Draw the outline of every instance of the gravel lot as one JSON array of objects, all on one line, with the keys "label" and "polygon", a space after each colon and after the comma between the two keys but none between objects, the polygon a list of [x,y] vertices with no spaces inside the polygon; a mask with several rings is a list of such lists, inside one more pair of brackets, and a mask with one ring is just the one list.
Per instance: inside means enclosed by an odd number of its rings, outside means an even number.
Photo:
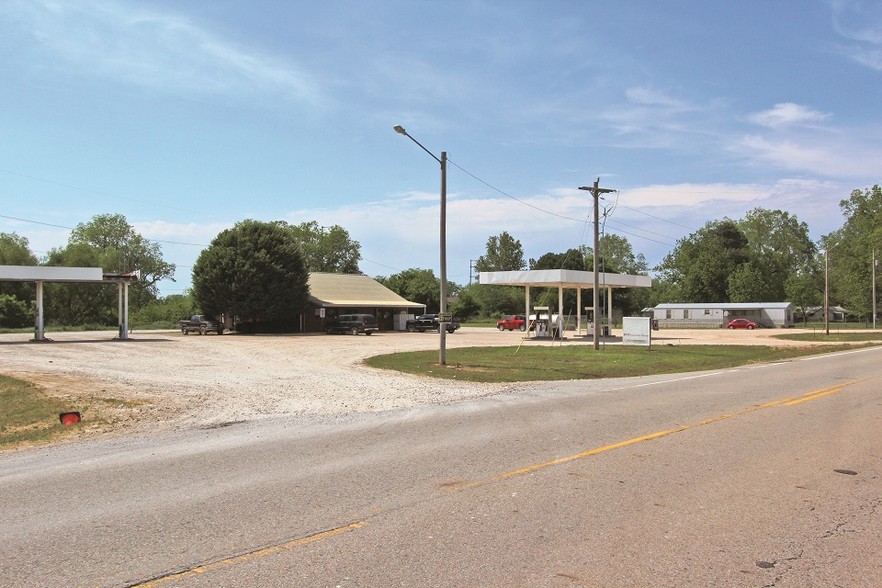
[{"label": "gravel lot", "polygon": [[[530,384],[485,384],[427,379],[373,369],[361,364],[364,357],[401,351],[439,348],[438,333],[381,332],[371,336],[309,334],[287,335],[183,335],[175,331],[135,331],[129,341],[115,341],[111,332],[46,333],[52,342],[31,343],[32,334],[0,334],[0,372],[37,382],[53,395],[64,397],[84,413],[83,434],[162,427],[207,427],[271,416],[318,414],[324,415],[397,409],[492,395]],[[783,330],[770,329],[756,331],[676,330],[654,333],[655,344],[793,344],[769,339]],[[522,333],[466,327],[447,337],[447,348],[494,345],[518,345]],[[113,418],[114,424],[89,427],[90,406]],[[562,345],[591,345],[591,338],[569,337]],[[528,341],[531,346],[552,344],[548,342]],[[615,336],[607,344],[617,344]]]}]

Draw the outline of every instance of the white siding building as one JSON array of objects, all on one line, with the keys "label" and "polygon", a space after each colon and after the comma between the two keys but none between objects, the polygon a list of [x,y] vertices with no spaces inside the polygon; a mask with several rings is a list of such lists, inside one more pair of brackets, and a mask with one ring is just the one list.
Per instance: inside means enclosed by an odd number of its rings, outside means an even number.
[{"label": "white siding building", "polygon": [[647,314],[651,313],[652,318],[658,320],[660,327],[687,328],[720,328],[734,318],[746,318],[766,327],[794,327],[793,304],[788,302],[766,303],[752,302],[750,303],[664,303],[645,310]]}]

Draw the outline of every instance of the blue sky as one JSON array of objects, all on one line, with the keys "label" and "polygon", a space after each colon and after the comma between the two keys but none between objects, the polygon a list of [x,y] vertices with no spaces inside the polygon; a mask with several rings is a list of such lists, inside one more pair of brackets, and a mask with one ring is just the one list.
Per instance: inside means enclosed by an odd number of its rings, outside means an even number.
[{"label": "blue sky", "polygon": [[166,260],[179,265],[175,281],[161,284],[161,294],[179,293],[189,286],[192,262],[219,231],[247,218],[342,225],[362,247],[361,271],[375,277],[415,267],[438,270],[439,164],[393,128],[398,123],[433,153],[448,152],[448,279],[468,284],[470,261],[483,254],[488,237],[507,231],[522,242],[527,259],[592,243],[591,197],[577,188],[594,182],[619,191],[604,197],[605,231],[624,237],[654,265],[682,238],[714,219],[739,218],[755,207],[787,210],[809,225],[813,239],[842,226],[839,201],[882,180],[882,3],[843,0],[761,1],[423,1],[419,0],[291,2],[256,0],[119,1],[4,0],[0,5],[0,231],[26,236],[38,256],[67,242],[70,227],[104,213],[121,213],[145,237],[160,242]]}]

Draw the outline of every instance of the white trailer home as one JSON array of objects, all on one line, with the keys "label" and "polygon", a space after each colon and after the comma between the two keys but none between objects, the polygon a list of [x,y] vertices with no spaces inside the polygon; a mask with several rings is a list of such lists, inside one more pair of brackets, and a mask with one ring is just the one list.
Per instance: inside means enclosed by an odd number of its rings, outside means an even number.
[{"label": "white trailer home", "polygon": [[680,328],[721,328],[734,318],[746,318],[766,327],[794,327],[794,308],[792,303],[786,302],[766,303],[750,302],[748,303],[664,303],[645,310],[646,315],[659,321],[659,327]]}]

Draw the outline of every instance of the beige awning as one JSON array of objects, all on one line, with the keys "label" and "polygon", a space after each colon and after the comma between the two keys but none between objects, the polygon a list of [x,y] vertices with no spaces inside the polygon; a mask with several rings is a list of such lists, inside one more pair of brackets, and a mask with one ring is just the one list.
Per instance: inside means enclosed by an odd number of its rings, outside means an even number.
[{"label": "beige awning", "polygon": [[412,302],[405,299],[368,276],[357,274],[309,273],[309,284],[310,292],[309,301],[319,307],[330,308],[374,307],[407,309],[412,308],[425,308],[423,304]]}]

